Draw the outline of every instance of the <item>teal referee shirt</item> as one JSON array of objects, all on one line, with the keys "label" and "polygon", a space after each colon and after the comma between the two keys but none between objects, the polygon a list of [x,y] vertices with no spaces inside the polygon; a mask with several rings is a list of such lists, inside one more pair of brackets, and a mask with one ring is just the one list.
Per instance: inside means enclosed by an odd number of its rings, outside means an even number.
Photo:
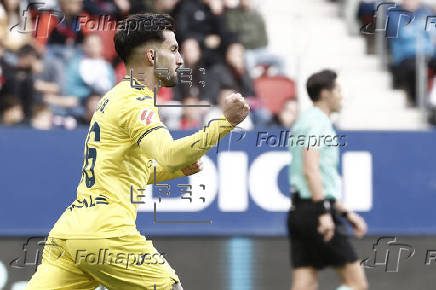
[{"label": "teal referee shirt", "polygon": [[312,107],[300,115],[290,132],[291,136],[289,142],[290,151],[292,156],[290,168],[290,183],[292,188],[298,191],[302,199],[311,199],[312,195],[308,187],[304,174],[303,169],[302,150],[307,150],[307,148],[314,148],[318,149],[320,154],[319,165],[322,180],[324,199],[335,199],[339,198],[341,187],[341,181],[338,173],[339,153],[339,146],[338,137],[327,114],[317,107]]}]

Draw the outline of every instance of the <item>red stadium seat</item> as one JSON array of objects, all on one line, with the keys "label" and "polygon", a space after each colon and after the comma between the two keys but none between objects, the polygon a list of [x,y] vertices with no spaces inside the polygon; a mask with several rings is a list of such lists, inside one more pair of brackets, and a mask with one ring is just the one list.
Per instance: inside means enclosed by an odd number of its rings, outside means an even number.
[{"label": "red stadium seat", "polygon": [[274,77],[261,77],[254,80],[255,95],[259,97],[266,108],[268,108],[271,113],[276,114],[280,112],[286,100],[295,99],[296,95],[295,83],[290,79],[285,77],[279,76]]}]

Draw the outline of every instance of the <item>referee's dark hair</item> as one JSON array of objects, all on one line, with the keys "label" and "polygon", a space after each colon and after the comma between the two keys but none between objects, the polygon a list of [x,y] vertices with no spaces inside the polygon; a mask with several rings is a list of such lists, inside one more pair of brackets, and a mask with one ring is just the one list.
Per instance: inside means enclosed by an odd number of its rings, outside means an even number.
[{"label": "referee's dark hair", "polygon": [[175,25],[174,20],[169,14],[157,14],[145,13],[143,14],[134,14],[125,19],[119,24],[118,29],[114,37],[115,48],[118,54],[125,64],[127,63],[132,52],[137,46],[152,40],[164,41],[163,31],[166,30],[175,31]]},{"label": "referee's dark hair", "polygon": [[318,101],[322,90],[326,89],[330,90],[334,88],[336,83],[337,73],[328,69],[326,69],[319,72],[313,74],[308,78],[306,86],[307,88],[307,92],[311,100],[314,102]]}]

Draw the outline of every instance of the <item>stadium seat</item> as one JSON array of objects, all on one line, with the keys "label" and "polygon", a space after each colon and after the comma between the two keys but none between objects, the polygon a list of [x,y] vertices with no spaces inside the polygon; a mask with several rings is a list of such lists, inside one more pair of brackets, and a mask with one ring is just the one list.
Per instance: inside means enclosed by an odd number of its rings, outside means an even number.
[{"label": "stadium seat", "polygon": [[271,113],[276,114],[280,112],[283,106],[284,102],[290,99],[295,99],[296,95],[296,87],[294,81],[288,78],[280,76],[276,76],[274,77],[261,77],[254,80],[255,95],[259,97],[266,108],[268,108]]}]

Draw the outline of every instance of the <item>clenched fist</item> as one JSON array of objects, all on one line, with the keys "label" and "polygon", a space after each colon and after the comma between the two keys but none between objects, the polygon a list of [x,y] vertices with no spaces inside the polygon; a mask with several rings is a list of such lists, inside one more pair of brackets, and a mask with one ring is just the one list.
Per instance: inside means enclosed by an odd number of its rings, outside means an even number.
[{"label": "clenched fist", "polygon": [[228,96],[226,96],[223,102],[223,113],[227,120],[235,127],[240,123],[246,118],[250,111],[250,107],[245,101],[243,97],[238,93],[235,93]]}]

